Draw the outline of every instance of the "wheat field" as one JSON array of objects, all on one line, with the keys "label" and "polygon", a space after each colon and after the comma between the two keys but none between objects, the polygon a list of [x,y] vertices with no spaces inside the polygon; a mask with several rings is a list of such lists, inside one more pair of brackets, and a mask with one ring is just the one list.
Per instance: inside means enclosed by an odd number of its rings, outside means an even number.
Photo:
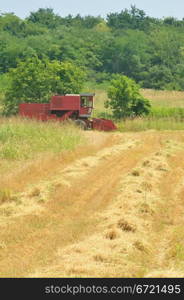
[{"label": "wheat field", "polygon": [[[42,123],[14,118],[0,118],[0,277],[11,277],[15,278],[26,277],[36,278],[41,277],[139,277],[143,278],[154,277],[184,277],[183,219],[184,165],[183,161],[184,149],[184,132],[182,122],[158,120],[151,120],[156,123],[150,127],[149,120],[126,120],[127,124],[122,123],[118,124],[120,130],[115,132],[82,131],[70,124]],[[105,92],[99,92],[100,97],[96,96],[97,114],[102,110],[105,96]],[[178,93],[181,97],[176,100],[182,102],[182,94]]]}]

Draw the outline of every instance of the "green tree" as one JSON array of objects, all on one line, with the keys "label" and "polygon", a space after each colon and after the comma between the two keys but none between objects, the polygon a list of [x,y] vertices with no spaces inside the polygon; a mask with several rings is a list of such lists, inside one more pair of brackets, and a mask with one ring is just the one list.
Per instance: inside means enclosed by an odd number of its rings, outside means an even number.
[{"label": "green tree", "polygon": [[23,31],[24,31],[25,26],[25,22],[15,15],[13,14],[15,13],[6,13],[4,14],[0,14],[0,28],[4,29],[3,30],[8,32],[15,36],[21,36]]},{"label": "green tree", "polygon": [[85,28],[92,28],[96,26],[98,24],[103,20],[100,16],[96,17],[95,17],[88,15],[89,16],[85,16],[82,20],[83,21],[82,23]]},{"label": "green tree", "polygon": [[125,76],[118,74],[117,73],[111,81],[108,90],[108,98],[111,99],[106,102],[106,108],[110,107],[112,109],[114,117],[119,119],[129,117],[138,116],[149,113],[151,106],[148,100],[146,99],[140,94],[139,87],[135,82],[135,81]]},{"label": "green tree", "polygon": [[7,91],[5,95],[4,110],[5,115],[11,114],[15,114],[18,108],[18,104],[22,102],[35,102],[39,103],[48,102],[52,94],[79,93],[82,88],[82,85],[84,81],[84,72],[79,68],[70,63],[66,62],[61,63],[56,61],[50,62],[47,60],[41,60],[37,57],[33,57],[28,59],[24,62],[19,62],[17,68],[11,69],[9,73],[9,77],[11,84]]},{"label": "green tree", "polygon": [[168,85],[174,82],[174,78],[170,69],[163,65],[154,65],[153,67],[149,68],[147,75],[144,81],[144,87],[147,88],[152,88],[158,90],[162,90],[167,89]]},{"label": "green tree", "polygon": [[103,67],[106,71],[114,73],[122,73],[129,77],[133,78],[137,81],[141,80],[140,79],[140,75],[145,69],[145,65],[148,65],[150,60],[149,49],[148,39],[145,33],[140,31],[131,30],[129,29],[123,35],[117,36],[114,40],[108,41],[103,47],[104,51],[104,55],[102,56],[103,62]]},{"label": "green tree", "polygon": [[78,94],[81,90],[83,86],[85,79],[86,75],[84,71],[82,69],[75,65],[70,62],[65,62],[53,61],[48,64],[48,67],[51,77],[53,73],[53,75],[56,76],[52,82],[51,86],[51,90],[53,93],[60,94],[69,94],[71,93]]},{"label": "green tree", "polygon": [[153,18],[148,17],[144,11],[137,8],[135,7],[137,6],[132,5],[130,10],[127,9],[123,10],[119,13],[111,13],[107,15],[107,22],[108,26],[113,28],[116,29],[137,29],[147,31],[150,27],[151,24],[153,24],[157,23],[158,20]]},{"label": "green tree", "polygon": [[99,16],[83,16],[79,15],[62,17],[54,13],[53,8],[41,8],[36,11],[31,13],[24,21],[12,13],[0,13],[0,74],[6,74],[12,68],[16,68],[19,61],[23,61],[36,55],[40,59],[44,62],[46,58],[51,61],[70,62],[73,66],[73,63],[86,71],[89,81],[97,82],[105,80],[109,74],[118,73],[123,74],[133,79],[143,87],[147,88],[166,89],[184,89],[183,71],[184,59],[184,37],[183,32],[184,20],[178,20],[172,17],[168,17],[163,19],[155,19],[146,15],[144,11],[139,9],[132,5],[130,9],[126,9],[118,13],[110,13],[106,19]]},{"label": "green tree", "polygon": [[17,65],[17,60],[20,59],[22,60],[25,54],[25,51],[29,50],[26,48],[28,48],[23,39],[18,39],[17,37],[13,36],[6,32],[0,32],[0,73],[4,73],[8,72],[10,68],[15,68]]},{"label": "green tree", "polygon": [[37,23],[42,24],[40,25],[46,26],[49,28],[55,28],[61,22],[62,18],[54,13],[54,12],[52,8],[39,8],[38,11],[34,12],[31,12],[29,17],[27,19],[28,22]]}]

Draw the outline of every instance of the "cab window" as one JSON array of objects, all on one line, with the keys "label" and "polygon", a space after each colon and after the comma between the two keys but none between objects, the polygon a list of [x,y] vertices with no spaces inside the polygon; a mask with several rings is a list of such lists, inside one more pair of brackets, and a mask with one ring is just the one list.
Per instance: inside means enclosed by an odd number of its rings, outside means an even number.
[{"label": "cab window", "polygon": [[81,98],[81,107],[88,107],[89,106],[89,102],[88,97],[84,96],[83,96]]}]

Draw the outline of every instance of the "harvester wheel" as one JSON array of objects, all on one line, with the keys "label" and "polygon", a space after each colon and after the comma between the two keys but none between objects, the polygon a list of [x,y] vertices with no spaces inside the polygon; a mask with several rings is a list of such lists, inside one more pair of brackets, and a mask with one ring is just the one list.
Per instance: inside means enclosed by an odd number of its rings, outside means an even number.
[{"label": "harvester wheel", "polygon": [[79,127],[84,130],[87,130],[87,123],[86,125],[85,121],[78,119],[79,120],[75,120],[75,124]]}]

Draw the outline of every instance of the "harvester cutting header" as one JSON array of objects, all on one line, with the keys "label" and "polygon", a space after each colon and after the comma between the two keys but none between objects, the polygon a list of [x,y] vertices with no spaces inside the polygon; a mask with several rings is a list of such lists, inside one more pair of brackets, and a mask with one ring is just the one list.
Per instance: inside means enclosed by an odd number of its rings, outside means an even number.
[{"label": "harvester cutting header", "polygon": [[54,120],[62,122],[68,119],[72,120],[83,129],[94,129],[106,131],[111,131],[117,129],[114,123],[110,120],[105,119],[101,118],[91,118],[92,113],[94,106],[94,98],[95,94],[86,93],[84,94],[75,95],[71,94],[61,95],[56,95],[51,97],[50,103],[21,103],[19,106],[19,114],[23,117],[33,118],[39,120],[43,121]]}]

